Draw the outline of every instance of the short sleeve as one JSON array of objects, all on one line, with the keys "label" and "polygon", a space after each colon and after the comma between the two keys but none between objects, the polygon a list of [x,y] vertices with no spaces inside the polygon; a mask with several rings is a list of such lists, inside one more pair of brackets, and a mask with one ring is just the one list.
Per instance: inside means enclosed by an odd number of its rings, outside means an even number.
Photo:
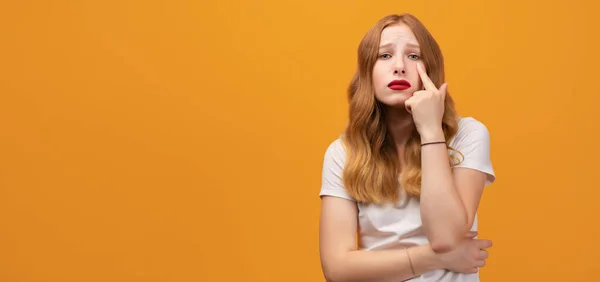
[{"label": "short sleeve", "polygon": [[331,143],[325,153],[322,169],[322,182],[321,186],[320,197],[325,196],[333,196],[355,201],[355,199],[348,194],[343,184],[343,169],[346,158],[345,150],[343,146],[342,140],[338,138],[338,139]]},{"label": "short sleeve", "polygon": [[485,125],[479,121],[473,118],[462,118],[459,122],[459,129],[451,145],[455,149],[461,153],[463,157],[456,155],[463,161],[454,167],[459,167],[468,168],[477,170],[487,174],[486,186],[491,184],[495,181],[496,177],[491,161],[490,152],[490,136],[489,131]]}]

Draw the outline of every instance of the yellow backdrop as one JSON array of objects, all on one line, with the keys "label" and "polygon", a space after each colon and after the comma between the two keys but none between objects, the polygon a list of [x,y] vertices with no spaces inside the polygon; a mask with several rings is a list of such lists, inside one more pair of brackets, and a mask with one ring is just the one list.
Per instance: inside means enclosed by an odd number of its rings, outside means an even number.
[{"label": "yellow backdrop", "polygon": [[599,52],[597,4],[580,0],[560,0],[535,4],[522,1],[223,1],[4,1],[0,13],[0,281],[250,281],[323,281],[318,254],[318,225],[321,164],[326,147],[344,129],[346,118],[345,90],[355,66],[357,43],[370,26],[386,14],[410,12],[421,18],[439,42],[446,57],[448,89],[456,98],[460,115],[476,117],[487,125],[492,135],[492,158],[499,180],[486,190],[480,209],[480,234],[496,243],[481,274],[484,281],[592,281],[600,266],[597,219],[600,211],[596,162],[599,158],[598,81]]}]

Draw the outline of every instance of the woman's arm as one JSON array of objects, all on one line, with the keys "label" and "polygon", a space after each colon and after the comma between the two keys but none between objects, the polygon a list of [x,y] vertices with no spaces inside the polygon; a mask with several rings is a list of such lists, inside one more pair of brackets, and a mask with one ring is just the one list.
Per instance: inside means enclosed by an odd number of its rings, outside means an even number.
[{"label": "woman's arm", "polygon": [[[422,183],[420,209],[424,230],[435,252],[445,252],[454,248],[465,234],[469,231],[473,224],[475,216],[485,184],[486,174],[476,170],[464,168],[456,168],[452,171],[449,164],[448,151],[445,144],[434,144],[421,147],[422,175]],[[422,134],[422,143],[445,140],[441,128],[436,132]],[[475,133],[481,135],[472,137],[486,139],[488,132],[482,130]]]},{"label": "woman's arm", "polygon": [[[357,219],[357,210],[355,202],[342,198],[325,195],[322,199],[322,206],[320,224],[320,252],[322,268],[327,281],[339,282],[344,281],[402,281],[432,270],[443,268],[439,255],[434,252],[429,245],[414,247],[407,250],[363,251],[356,249]],[[415,273],[413,276],[413,268]]]},{"label": "woman's arm", "polygon": [[[468,152],[465,156],[466,167],[471,169],[457,168],[452,171],[450,167],[447,148],[444,143],[421,146],[421,167],[422,171],[420,203],[421,217],[425,233],[435,252],[445,252],[454,248],[473,225],[475,215],[487,176],[483,171],[492,172],[489,162],[489,133],[483,124],[473,121],[464,124],[468,129],[463,127],[458,131],[463,133],[459,140],[461,148],[457,148],[461,153]],[[405,106],[412,116],[423,143],[446,141],[441,125],[445,106],[447,83],[442,84],[438,89],[428,76],[423,65],[419,62],[417,69],[425,90],[415,91],[412,97],[405,102]]]}]

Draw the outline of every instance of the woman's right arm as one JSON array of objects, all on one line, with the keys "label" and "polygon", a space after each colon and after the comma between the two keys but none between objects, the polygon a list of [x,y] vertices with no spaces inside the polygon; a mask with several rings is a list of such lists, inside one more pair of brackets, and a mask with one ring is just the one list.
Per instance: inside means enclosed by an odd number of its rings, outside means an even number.
[{"label": "woman's right arm", "polygon": [[322,206],[320,222],[320,253],[322,267],[326,280],[330,282],[361,281],[403,281],[414,277],[410,262],[411,262],[416,276],[432,270],[445,268],[440,254],[435,253],[429,245],[413,247],[407,250],[361,251],[356,249],[357,220],[358,212],[355,202],[342,198],[325,195],[322,199]]}]

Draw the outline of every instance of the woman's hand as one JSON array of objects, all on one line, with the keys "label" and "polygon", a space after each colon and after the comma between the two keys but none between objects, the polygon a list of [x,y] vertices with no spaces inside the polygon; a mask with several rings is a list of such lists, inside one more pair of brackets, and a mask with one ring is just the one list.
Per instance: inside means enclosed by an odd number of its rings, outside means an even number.
[{"label": "woman's hand", "polygon": [[488,253],[485,249],[492,246],[492,242],[488,240],[475,239],[477,232],[470,231],[466,236],[459,244],[456,248],[448,252],[439,254],[440,261],[443,268],[460,273],[477,273],[478,268],[485,266],[485,261],[488,257]]},{"label": "woman's hand", "polygon": [[411,113],[415,124],[423,142],[440,141],[445,141],[442,129],[442,120],[444,112],[447,83],[445,83],[438,89],[428,76],[422,64],[418,63],[417,68],[424,90],[415,91],[412,97],[406,100],[405,105],[406,110]]}]

